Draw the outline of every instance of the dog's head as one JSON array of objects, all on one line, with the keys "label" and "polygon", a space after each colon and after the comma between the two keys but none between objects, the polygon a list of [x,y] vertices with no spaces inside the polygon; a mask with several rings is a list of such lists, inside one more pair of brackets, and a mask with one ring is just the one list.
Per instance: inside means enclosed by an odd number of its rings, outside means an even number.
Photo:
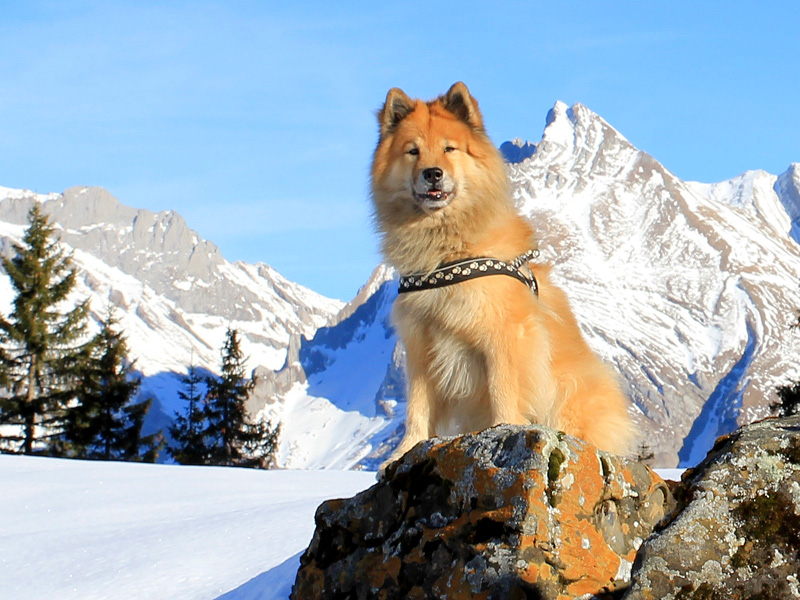
[{"label": "dog's head", "polygon": [[412,99],[398,88],[391,89],[378,115],[380,137],[372,164],[372,186],[380,220],[381,212],[390,212],[393,218],[407,219],[442,214],[450,206],[469,204],[488,185],[496,187],[504,177],[502,159],[486,134],[478,104],[464,84],[459,82],[453,85],[446,94],[429,103]]}]

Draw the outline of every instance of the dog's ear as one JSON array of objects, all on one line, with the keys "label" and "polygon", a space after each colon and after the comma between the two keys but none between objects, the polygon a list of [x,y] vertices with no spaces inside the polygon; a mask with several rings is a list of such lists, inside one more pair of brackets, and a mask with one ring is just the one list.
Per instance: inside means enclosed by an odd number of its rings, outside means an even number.
[{"label": "dog's ear", "polygon": [[483,129],[483,121],[482,116],[479,110],[477,101],[472,97],[466,85],[462,82],[456,82],[441,99],[442,104],[444,108],[455,115],[461,120],[469,125],[478,129]]},{"label": "dog's ear", "polygon": [[409,114],[415,109],[415,102],[410,98],[399,88],[392,88],[388,93],[384,105],[378,114],[381,137],[393,128]]}]

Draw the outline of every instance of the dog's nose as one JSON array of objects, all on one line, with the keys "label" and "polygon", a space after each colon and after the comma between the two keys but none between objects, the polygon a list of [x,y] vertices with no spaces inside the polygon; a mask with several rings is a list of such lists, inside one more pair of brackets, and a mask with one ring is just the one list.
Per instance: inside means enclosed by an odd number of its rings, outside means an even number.
[{"label": "dog's nose", "polygon": [[441,168],[434,167],[423,170],[422,175],[425,181],[431,184],[435,184],[441,181],[443,176],[443,172]]}]

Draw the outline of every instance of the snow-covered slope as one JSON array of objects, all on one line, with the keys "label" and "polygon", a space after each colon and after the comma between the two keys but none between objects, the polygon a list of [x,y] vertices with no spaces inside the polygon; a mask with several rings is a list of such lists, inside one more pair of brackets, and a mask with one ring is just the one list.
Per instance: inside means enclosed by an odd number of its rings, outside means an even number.
[{"label": "snow-covered slope", "polygon": [[[131,356],[144,377],[143,392],[156,395],[150,423],[153,427],[161,425],[178,409],[176,374],[185,373],[191,363],[214,373],[219,371],[220,351],[227,326],[236,327],[242,334],[242,346],[250,368],[277,369],[283,364],[291,335],[310,336],[339,312],[343,304],[289,281],[265,264],[230,263],[224,259],[215,245],[198,237],[178,214],[170,211],[159,213],[129,208],[101,188],[71,188],[62,194],[39,195],[26,191],[0,188],[0,252],[11,253],[11,243],[20,241],[27,225],[27,213],[34,202],[40,202],[58,230],[62,246],[71,253],[79,274],[74,297],[90,299],[95,319],[103,319],[109,306],[113,306],[128,340]],[[7,313],[14,297],[8,277],[0,277],[0,309]]]},{"label": "snow-covered slope", "polygon": [[344,308],[336,325],[320,328],[310,340],[298,340],[297,348],[290,352],[283,374],[303,373],[301,378],[288,376],[288,385],[276,394],[279,400],[265,406],[265,415],[286,424],[281,441],[278,461],[282,466],[290,468],[359,468],[376,469],[396,442],[397,431],[404,419],[404,395],[402,375],[402,349],[397,343],[390,321],[391,306],[396,295],[396,286],[391,269],[382,266],[377,268],[354,302]]},{"label": "snow-covered slope", "polygon": [[[650,156],[636,149],[604,120],[580,104],[570,108],[559,102],[548,115],[542,140],[535,144],[516,140],[502,145],[519,210],[531,220],[539,236],[543,260],[553,263],[555,279],[566,290],[590,345],[617,370],[634,404],[642,439],[655,453],[658,466],[697,463],[718,436],[766,414],[776,386],[800,375],[796,361],[798,341],[787,328],[794,310],[800,305],[800,247],[798,240],[800,209],[800,165],[794,164],[781,177],[754,171],[720,184],[683,183]],[[291,394],[309,394],[308,402],[335,406],[355,422],[352,458],[368,453],[358,464],[372,469],[401,434],[404,409],[401,348],[396,348],[389,314],[396,286],[387,270],[379,268],[363,295],[363,305],[349,318],[301,343],[293,372],[307,371],[309,383],[298,383]],[[325,456],[306,449],[308,464],[325,464]],[[368,428],[377,432],[370,438],[358,418],[382,419]]]},{"label": "snow-covered slope", "polygon": [[130,600],[134,599],[233,600],[287,600],[299,563],[299,555],[312,538],[316,506],[326,499],[351,496],[375,483],[374,473],[273,471],[68,460],[0,455],[0,514],[4,515],[0,532],[0,598],[19,600]]},{"label": "snow-covered slope", "polygon": [[693,464],[705,455],[716,436],[766,414],[765,401],[773,399],[775,386],[798,373],[794,341],[786,326],[800,301],[797,276],[800,271],[800,247],[792,236],[792,214],[799,211],[796,164],[780,177],[761,172],[748,172],[733,180],[714,185],[682,182],[650,156],[635,148],[599,116],[579,104],[570,108],[559,102],[549,114],[544,136],[531,157],[508,168],[520,210],[531,219],[540,237],[543,259],[555,264],[559,282],[565,287],[591,345],[619,370],[638,409],[644,436],[667,464],[673,464],[676,451],[685,464]]}]

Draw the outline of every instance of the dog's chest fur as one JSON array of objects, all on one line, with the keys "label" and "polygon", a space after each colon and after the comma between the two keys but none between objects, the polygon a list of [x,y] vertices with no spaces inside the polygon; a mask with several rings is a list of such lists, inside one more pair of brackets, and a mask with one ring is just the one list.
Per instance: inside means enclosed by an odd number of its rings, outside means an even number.
[{"label": "dog's chest fur", "polygon": [[453,288],[448,290],[431,290],[409,294],[396,303],[394,317],[401,336],[404,340],[411,336],[417,336],[424,341],[424,359],[427,376],[436,400],[431,408],[436,426],[435,435],[452,435],[475,429],[488,418],[486,400],[488,393],[486,360],[483,353],[472,340],[474,336],[475,320],[481,318],[479,297],[462,289]]}]

